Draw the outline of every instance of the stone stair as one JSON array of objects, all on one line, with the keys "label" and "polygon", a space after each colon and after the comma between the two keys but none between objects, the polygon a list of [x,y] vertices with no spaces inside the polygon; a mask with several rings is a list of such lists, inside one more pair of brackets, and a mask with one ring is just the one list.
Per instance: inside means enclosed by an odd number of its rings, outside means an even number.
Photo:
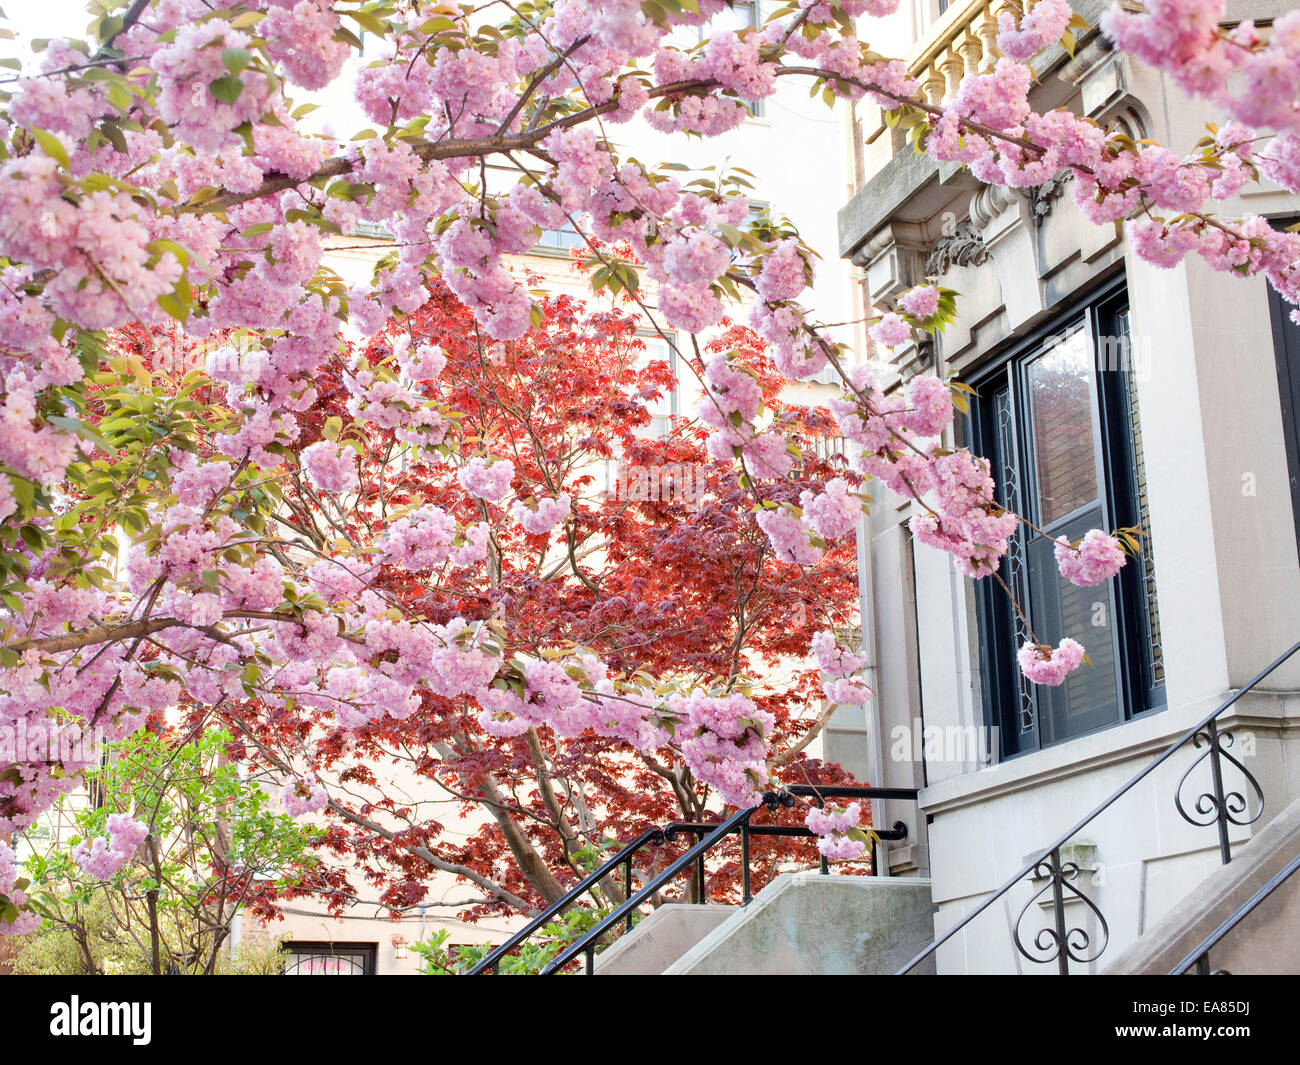
[{"label": "stone stair", "polygon": [[930,942],[934,928],[929,879],[831,876],[808,872],[779,875],[745,907],[675,904],[662,906],[596,959],[596,975],[857,975],[893,973]]},{"label": "stone stair", "polygon": [[[1300,853],[1300,800],[1296,800],[1269,822],[1245,845],[1234,851],[1232,862],[1216,869],[1212,874],[1104,969],[1103,975],[1167,974]],[[1210,952],[1211,969],[1236,974],[1300,973],[1300,872],[1287,878]]]}]

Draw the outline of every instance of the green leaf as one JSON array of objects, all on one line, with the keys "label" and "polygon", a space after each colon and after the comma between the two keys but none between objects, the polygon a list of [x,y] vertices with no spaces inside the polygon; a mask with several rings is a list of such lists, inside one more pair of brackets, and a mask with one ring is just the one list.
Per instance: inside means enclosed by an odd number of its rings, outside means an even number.
[{"label": "green leaf", "polygon": [[382,38],[386,37],[391,31],[391,26],[370,13],[364,11],[346,12],[346,14],[353,18],[362,28],[371,32]]},{"label": "green leaf", "polygon": [[252,54],[245,48],[227,48],[222,51],[222,63],[232,75],[238,75],[252,63]]},{"label": "green leaf", "polygon": [[114,454],[117,450],[112,444],[87,425],[76,418],[52,415],[45,419],[50,423],[71,432],[93,443],[98,447],[110,454]]},{"label": "green leaf", "polygon": [[209,86],[209,91],[214,98],[221,102],[232,105],[238,99],[244,88],[242,81],[233,74],[213,81]]},{"label": "green leaf", "polygon": [[66,149],[55,135],[47,131],[29,127],[30,132],[45,155],[56,160],[66,169],[69,165],[69,157]]},{"label": "green leaf", "polygon": [[174,290],[158,296],[156,301],[159,307],[170,317],[178,321],[185,321],[188,317],[187,306]]}]

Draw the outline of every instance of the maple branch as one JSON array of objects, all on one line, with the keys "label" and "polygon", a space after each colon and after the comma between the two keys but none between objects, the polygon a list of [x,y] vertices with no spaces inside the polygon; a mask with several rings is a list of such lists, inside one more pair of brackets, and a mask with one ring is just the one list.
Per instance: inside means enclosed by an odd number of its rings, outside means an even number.
[{"label": "maple branch", "polygon": [[507,903],[527,917],[536,916],[537,912],[529,903],[493,882],[470,867],[449,862],[439,857],[422,845],[405,843],[397,839],[397,834],[377,823],[355,813],[334,800],[329,800],[328,807],[341,817],[382,837],[422,859],[435,868],[461,877],[473,883],[495,898]]}]

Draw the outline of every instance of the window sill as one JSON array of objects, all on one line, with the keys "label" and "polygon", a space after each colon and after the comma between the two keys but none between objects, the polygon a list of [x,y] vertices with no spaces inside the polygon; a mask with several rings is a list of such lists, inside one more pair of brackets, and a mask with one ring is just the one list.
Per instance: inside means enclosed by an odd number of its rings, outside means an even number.
[{"label": "window sill", "polygon": [[[1228,697],[1229,692],[1172,709],[1157,711],[1041,750],[1014,758],[927,786],[917,800],[924,813],[933,816],[1061,780],[1119,763],[1140,761],[1144,764],[1178,738]],[[1248,697],[1224,714],[1220,721],[1259,720],[1261,702]]]}]

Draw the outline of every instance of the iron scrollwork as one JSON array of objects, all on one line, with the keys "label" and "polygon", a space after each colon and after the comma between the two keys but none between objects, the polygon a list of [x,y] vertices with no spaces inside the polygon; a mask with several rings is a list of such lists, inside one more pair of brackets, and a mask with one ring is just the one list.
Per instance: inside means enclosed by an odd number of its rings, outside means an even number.
[{"label": "iron scrollwork", "polygon": [[[1069,963],[1088,964],[1100,957],[1108,944],[1109,936],[1108,924],[1098,907],[1074,885],[1080,869],[1074,861],[1061,862],[1059,851],[1054,851],[1034,866],[1031,882],[1044,877],[1047,881],[1027,902],[1018,915],[1013,931],[1015,945],[1020,954],[1028,960],[1040,964],[1057,963],[1059,972],[1063,975],[1069,974]],[[1027,913],[1049,890],[1052,894],[1053,924],[1040,930],[1033,936],[1032,947],[1023,942],[1021,925]],[[1084,927],[1067,928],[1064,909],[1067,894],[1083,902],[1095,917],[1099,927],[1099,940],[1094,949],[1092,938]]]},{"label": "iron scrollwork", "polygon": [[[1264,799],[1261,785],[1245,765],[1227,749],[1236,744],[1233,731],[1220,731],[1213,720],[1205,728],[1195,734],[1192,743],[1201,753],[1188,768],[1180,780],[1175,792],[1175,804],[1180,816],[1190,824],[1200,827],[1218,826],[1222,862],[1226,864],[1232,859],[1228,837],[1228,825],[1246,826],[1255,823],[1263,815]],[[1199,795],[1190,810],[1184,801],[1183,790],[1192,773],[1208,759],[1211,767],[1212,790]],[[1239,769],[1256,798],[1256,810],[1253,816],[1242,817],[1249,811],[1249,804],[1243,792],[1238,790],[1226,791],[1223,778],[1223,759]]]}]

